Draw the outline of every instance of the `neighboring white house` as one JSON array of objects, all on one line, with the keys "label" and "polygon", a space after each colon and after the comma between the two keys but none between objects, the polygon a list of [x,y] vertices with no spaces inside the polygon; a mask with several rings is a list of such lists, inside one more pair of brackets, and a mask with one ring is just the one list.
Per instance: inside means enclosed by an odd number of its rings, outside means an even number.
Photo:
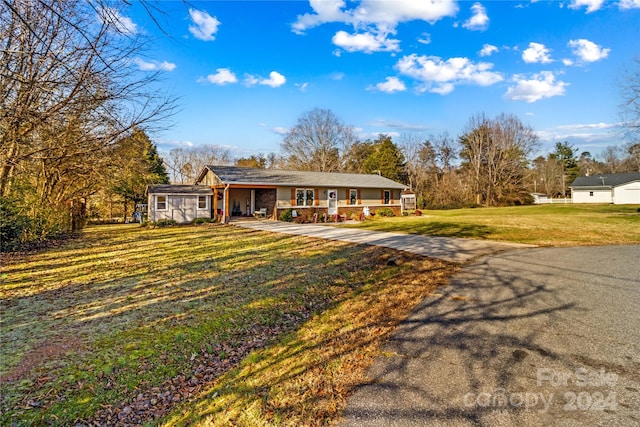
[{"label": "neighboring white house", "polygon": [[179,223],[184,223],[191,222],[197,218],[211,218],[212,207],[211,202],[213,191],[209,186],[199,185],[171,185],[164,184],[149,186],[147,192],[148,192],[149,220],[153,222],[164,220],[174,220]]},{"label": "neighboring white house", "polygon": [[573,203],[597,203],[620,204],[640,204],[640,172],[627,172],[629,173],[609,174],[602,174],[591,176],[578,177],[571,185]]}]

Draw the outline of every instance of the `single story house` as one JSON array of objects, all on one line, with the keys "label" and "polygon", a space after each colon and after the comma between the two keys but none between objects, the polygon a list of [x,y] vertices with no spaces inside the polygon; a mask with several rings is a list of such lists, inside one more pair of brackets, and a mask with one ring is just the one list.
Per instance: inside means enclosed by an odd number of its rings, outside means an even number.
[{"label": "single story house", "polygon": [[[218,215],[226,222],[232,217],[252,216],[257,212],[264,212],[267,218],[277,219],[282,212],[288,209],[294,209],[299,216],[312,212],[320,215],[360,215],[365,207],[372,213],[381,208],[389,208],[397,215],[402,213],[401,194],[408,186],[375,174],[331,173],[222,166],[206,166],[196,179],[194,185],[182,186],[172,185],[173,194],[157,192],[164,186],[149,186],[149,219],[153,221],[160,216],[154,211],[162,209],[166,212],[173,212],[175,208],[173,202],[174,198],[184,203],[184,198],[190,198],[189,209],[193,206],[206,206],[201,197],[207,198],[208,216]],[[172,218],[179,222],[188,222],[199,216],[197,208],[194,215],[192,210],[184,214],[176,212]]]},{"label": "single story house", "polygon": [[571,185],[573,203],[597,203],[620,204],[640,204],[640,172],[626,172],[628,173],[606,174],[601,174],[590,176],[577,177]]},{"label": "single story house", "polygon": [[213,190],[209,187],[197,185],[174,185],[163,184],[149,186],[147,190],[148,196],[148,219],[153,222],[164,220],[174,220],[179,223],[186,223],[191,222],[197,218],[211,218],[212,210],[211,212]]}]

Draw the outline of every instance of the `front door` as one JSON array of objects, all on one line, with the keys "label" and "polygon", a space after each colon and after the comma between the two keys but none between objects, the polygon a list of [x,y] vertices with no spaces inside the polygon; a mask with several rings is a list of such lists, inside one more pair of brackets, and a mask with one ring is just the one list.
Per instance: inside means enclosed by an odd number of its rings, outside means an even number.
[{"label": "front door", "polygon": [[331,189],[327,191],[328,199],[328,215],[332,216],[333,215],[337,215],[338,211],[337,190],[333,189]]}]

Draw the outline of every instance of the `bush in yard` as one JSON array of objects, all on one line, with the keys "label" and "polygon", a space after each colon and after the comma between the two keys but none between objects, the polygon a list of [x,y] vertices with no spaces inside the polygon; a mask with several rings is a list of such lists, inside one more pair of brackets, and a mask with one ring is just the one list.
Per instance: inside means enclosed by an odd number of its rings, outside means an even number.
[{"label": "bush in yard", "polygon": [[282,212],[279,216],[279,220],[282,221],[289,222],[293,222],[293,218],[292,213],[293,209],[289,208]]},{"label": "bush in yard", "polygon": [[391,217],[395,216],[393,210],[389,208],[379,208],[381,209],[377,209],[375,213],[379,216],[382,217]]},{"label": "bush in yard", "polygon": [[2,197],[0,200],[0,252],[10,251],[18,248],[23,241],[24,236],[33,225],[31,219],[27,216],[23,215],[13,199]]},{"label": "bush in yard", "polygon": [[173,226],[177,225],[177,221],[176,221],[172,219],[161,219],[163,220],[156,221],[154,224],[155,227],[164,227]]},{"label": "bush in yard", "polygon": [[204,224],[211,223],[215,222],[215,219],[211,218],[195,218],[193,222],[194,225],[199,225]]}]

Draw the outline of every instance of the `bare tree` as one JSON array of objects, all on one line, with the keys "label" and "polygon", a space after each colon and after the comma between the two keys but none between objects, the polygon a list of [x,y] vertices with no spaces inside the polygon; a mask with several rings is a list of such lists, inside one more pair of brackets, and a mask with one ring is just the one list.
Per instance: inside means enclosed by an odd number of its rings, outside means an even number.
[{"label": "bare tree", "polygon": [[628,168],[631,171],[640,171],[640,141],[635,143],[628,143],[625,148],[628,154],[627,164],[629,165]]},{"label": "bare tree", "polygon": [[344,170],[345,156],[349,151],[356,138],[352,127],[344,124],[331,110],[316,108],[301,115],[295,127],[290,130],[281,145],[282,150],[291,168],[303,170],[311,170],[327,172]]},{"label": "bare tree", "polygon": [[540,192],[545,194],[548,196],[558,196],[564,193],[563,186],[563,170],[562,163],[554,156],[550,154],[546,157],[540,156],[533,160],[532,188],[529,188],[536,192]]},{"label": "bare tree", "polygon": [[108,148],[137,128],[149,128],[162,123],[172,114],[174,105],[169,97],[150,89],[150,85],[158,78],[157,74],[140,74],[132,70],[131,58],[140,52],[141,39],[125,32],[112,7],[125,4],[99,0],[54,2],[43,0],[2,0],[0,6],[0,196],[27,198],[45,211],[58,208],[68,200],[90,194],[99,180],[99,169],[109,163]]},{"label": "bare tree", "polygon": [[622,101],[619,107],[620,113],[622,120],[622,124],[632,144],[640,142],[640,57],[636,57],[632,61],[629,67],[625,69],[618,84],[621,93]]},{"label": "bare tree", "polygon": [[532,128],[523,124],[516,116],[503,114],[492,120],[483,115],[478,115],[471,118],[463,134],[460,138],[462,149],[460,156],[463,160],[463,164],[467,169],[477,197],[477,202],[487,205],[496,205],[510,202],[520,194],[524,189],[525,170],[528,158],[538,144],[538,139]]},{"label": "bare tree", "polygon": [[617,146],[608,146],[601,154],[602,160],[604,164],[604,173],[617,173],[624,172],[624,150]]},{"label": "bare tree", "polygon": [[230,165],[232,161],[229,150],[219,145],[212,144],[185,148],[175,148],[170,151],[166,157],[165,164],[170,175],[172,184],[180,184],[193,183],[197,177],[207,165]]}]

